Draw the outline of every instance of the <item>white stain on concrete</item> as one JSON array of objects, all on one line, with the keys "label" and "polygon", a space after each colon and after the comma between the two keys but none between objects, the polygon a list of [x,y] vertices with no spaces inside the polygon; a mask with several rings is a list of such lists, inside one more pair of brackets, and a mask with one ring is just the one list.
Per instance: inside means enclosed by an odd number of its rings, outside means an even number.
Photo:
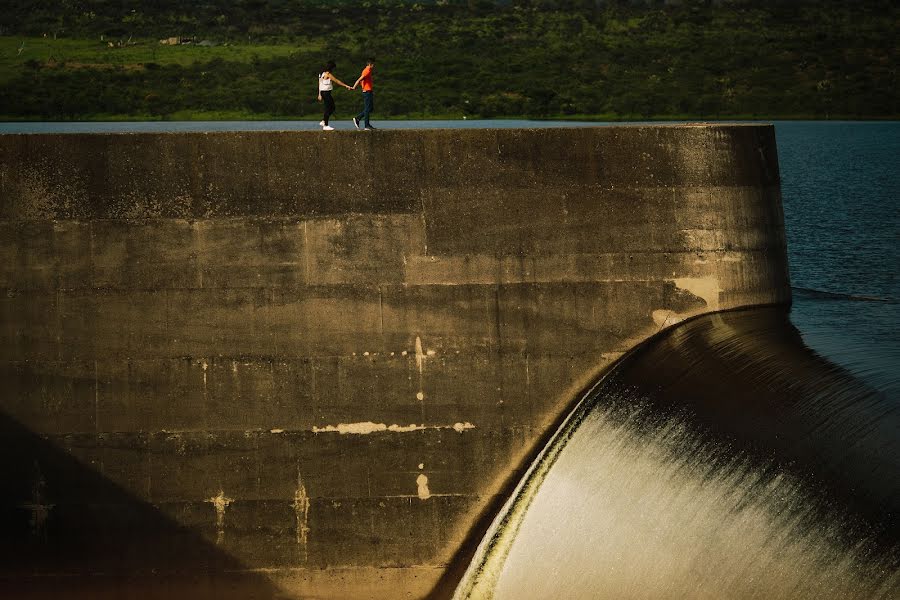
[{"label": "white stain on concrete", "polygon": [[656,325],[661,329],[665,327],[673,325],[683,320],[683,317],[671,310],[665,309],[657,309],[652,312],[651,315]]},{"label": "white stain on concrete", "polygon": [[297,487],[292,504],[295,513],[296,527],[296,542],[303,555],[304,562],[308,562],[308,536],[310,529],[308,524],[310,504],[310,500],[306,489],[298,473]]},{"label": "white stain on concrete", "polygon": [[422,500],[426,500],[431,497],[431,494],[428,485],[428,477],[424,473],[418,475],[416,479],[417,489],[417,493],[418,497]]},{"label": "white stain on concrete", "polygon": [[406,425],[401,425],[394,424],[387,426],[387,431],[396,432],[406,432],[417,431],[426,429],[425,425],[418,425],[414,424]]},{"label": "white stain on concrete", "polygon": [[679,278],[672,280],[678,288],[685,290],[703,299],[706,303],[708,308],[716,311],[719,307],[719,295],[721,291],[718,278],[715,276],[692,278]]},{"label": "white stain on concrete", "polygon": [[284,433],[284,429],[278,428],[272,428],[274,429],[270,429],[270,433],[275,434],[279,434]]},{"label": "white stain on concrete", "polygon": [[415,354],[417,367],[420,374],[422,374],[424,365],[425,353],[423,352],[423,348],[421,338],[417,335],[415,342]]},{"label": "white stain on concrete", "polygon": [[315,433],[329,433],[350,434],[355,434],[362,435],[387,430],[387,425],[383,423],[365,422],[360,422],[356,423],[342,423],[335,425],[330,425],[323,427],[313,427],[312,430]]},{"label": "white stain on concrete", "polygon": [[232,498],[226,497],[223,490],[220,490],[219,494],[206,500],[214,506],[216,513],[217,544],[223,543],[225,534],[225,509],[235,500]]},{"label": "white stain on concrete", "polygon": [[474,429],[477,426],[469,422],[458,422],[451,425],[436,425],[414,424],[405,425],[368,422],[361,422],[357,423],[340,423],[336,425],[329,425],[322,427],[312,427],[313,433],[337,433],[343,435],[347,434],[364,435],[379,432],[387,432],[402,433],[426,430],[431,429],[452,429],[460,433],[470,429]]},{"label": "white stain on concrete", "polygon": [[420,336],[417,336],[415,342],[415,355],[417,367],[419,375],[419,389],[417,393],[417,399],[421,401],[424,400],[424,390],[423,386],[424,370],[424,366],[426,358],[435,356],[435,350],[429,350],[425,351]]},{"label": "white stain on concrete", "polygon": [[[718,278],[714,275],[709,277],[677,278],[671,280],[678,289],[684,290],[705,301],[708,311],[719,310],[719,295],[721,291]],[[658,328],[662,329],[680,322],[690,315],[679,313],[670,309],[659,309],[652,311],[651,316]]]}]

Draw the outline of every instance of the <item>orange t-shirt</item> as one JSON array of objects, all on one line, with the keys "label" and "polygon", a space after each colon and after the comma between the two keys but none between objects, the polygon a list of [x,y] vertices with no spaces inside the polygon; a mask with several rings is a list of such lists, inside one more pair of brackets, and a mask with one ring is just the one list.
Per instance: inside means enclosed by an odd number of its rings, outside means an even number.
[{"label": "orange t-shirt", "polygon": [[371,66],[366,66],[363,70],[361,74],[362,79],[361,83],[363,91],[372,91],[373,89],[372,77],[371,70]]}]

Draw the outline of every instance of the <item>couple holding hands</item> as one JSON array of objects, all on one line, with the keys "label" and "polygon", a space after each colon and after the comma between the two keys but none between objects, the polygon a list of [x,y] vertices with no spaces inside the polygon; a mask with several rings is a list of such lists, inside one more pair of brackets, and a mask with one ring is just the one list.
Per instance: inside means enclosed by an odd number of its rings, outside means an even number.
[{"label": "couple holding hands", "polygon": [[350,90],[355,89],[358,85],[362,85],[363,97],[363,110],[352,119],[356,128],[360,130],[360,122],[362,121],[364,130],[376,129],[370,124],[369,117],[374,108],[374,99],[372,79],[372,72],[374,68],[374,61],[368,60],[366,66],[353,86],[347,85],[334,76],[332,72],[336,66],[335,62],[329,61],[318,76],[318,101],[324,102],[324,116],[320,124],[324,131],[331,131],[335,129],[329,125],[329,118],[335,112],[336,107],[332,94],[334,82]]}]

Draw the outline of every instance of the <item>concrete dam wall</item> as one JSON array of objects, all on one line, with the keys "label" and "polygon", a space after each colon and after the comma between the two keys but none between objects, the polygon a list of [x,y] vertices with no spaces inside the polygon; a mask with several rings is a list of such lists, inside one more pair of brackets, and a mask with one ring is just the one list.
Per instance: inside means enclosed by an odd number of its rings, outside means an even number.
[{"label": "concrete dam wall", "polygon": [[790,295],[774,129],[763,125],[669,125],[573,129],[388,131],[368,134],[279,133],[0,135],[1,424],[0,587],[26,598],[64,591],[73,597],[217,597],[414,598],[447,593],[488,523],[537,450],[579,395],[613,361],[650,335],[691,315],[750,305],[790,302]]}]

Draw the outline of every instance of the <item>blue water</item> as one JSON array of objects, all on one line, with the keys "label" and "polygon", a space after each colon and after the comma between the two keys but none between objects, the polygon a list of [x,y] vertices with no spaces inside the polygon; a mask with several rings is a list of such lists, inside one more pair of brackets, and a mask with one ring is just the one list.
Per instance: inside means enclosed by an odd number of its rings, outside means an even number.
[{"label": "blue water", "polygon": [[[796,288],[791,318],[810,347],[895,398],[900,398],[900,293],[900,122],[783,122],[775,122],[778,145],[792,285]],[[170,132],[177,131],[303,131],[320,129],[314,121],[242,121],[185,122],[159,121],[149,122],[0,123],[0,133]],[[421,121],[375,121],[383,129],[438,128],[521,128],[605,126],[619,123],[508,120]],[[347,119],[333,123],[338,130],[354,128]]]},{"label": "blue water", "polygon": [[829,123],[825,122],[788,122],[776,124],[791,280],[795,290],[791,318],[809,346],[896,399],[900,399],[900,195],[900,122]]}]

